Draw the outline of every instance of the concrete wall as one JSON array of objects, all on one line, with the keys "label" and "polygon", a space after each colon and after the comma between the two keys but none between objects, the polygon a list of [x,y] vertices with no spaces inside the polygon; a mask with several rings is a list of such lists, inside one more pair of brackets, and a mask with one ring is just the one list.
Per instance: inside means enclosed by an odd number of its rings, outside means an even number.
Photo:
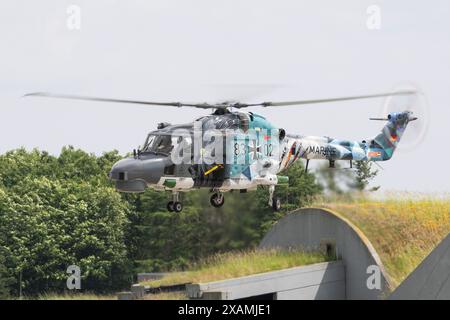
[{"label": "concrete wall", "polygon": [[450,233],[424,260],[400,285],[392,294],[388,299],[422,299],[433,300],[437,299],[444,300],[450,300]]},{"label": "concrete wall", "polygon": [[274,299],[279,300],[345,300],[345,280],[343,277],[341,281],[328,282],[324,282],[319,285],[315,285],[301,288],[284,291],[280,291],[276,293]]},{"label": "concrete wall", "polygon": [[345,268],[342,262],[336,261],[292,268],[242,277],[220,281],[197,284],[190,284],[186,285],[187,295],[193,299],[213,299],[228,300],[239,299],[272,294],[274,299],[345,299]]},{"label": "concrete wall", "polygon": [[[307,208],[294,211],[278,221],[266,235],[260,244],[260,248],[301,248],[308,251],[327,250],[333,250],[339,259],[343,261],[345,266],[346,294],[346,299],[382,299],[387,297],[390,292],[391,285],[380,259],[370,242],[358,228],[338,214],[328,210],[313,208]],[[379,271],[380,287],[368,289],[367,281],[376,285],[373,277],[369,278],[372,274],[367,272],[369,266],[374,266]]]}]

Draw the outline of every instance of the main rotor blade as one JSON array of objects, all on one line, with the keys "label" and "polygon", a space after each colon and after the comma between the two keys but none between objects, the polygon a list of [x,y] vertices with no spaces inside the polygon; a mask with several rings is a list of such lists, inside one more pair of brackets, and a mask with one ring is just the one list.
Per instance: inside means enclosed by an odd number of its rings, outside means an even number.
[{"label": "main rotor blade", "polygon": [[207,104],[208,103],[195,104],[176,102],[156,102],[146,101],[132,100],[118,99],[104,98],[85,96],[72,95],[62,94],[57,94],[42,92],[33,93],[25,94],[24,97],[34,96],[35,97],[40,97],[57,98],[77,100],[91,101],[102,102],[125,103],[147,105],[164,106],[183,107],[183,106],[200,108],[204,109],[215,108],[220,108],[220,106]]},{"label": "main rotor blade", "polygon": [[383,97],[389,96],[404,95],[408,95],[418,93],[413,90],[405,90],[403,91],[399,91],[384,93],[375,94],[343,97],[331,98],[324,99],[306,100],[293,101],[277,102],[267,102],[252,104],[242,104],[242,106],[240,107],[258,106],[266,107],[277,106],[302,105],[307,104],[312,104],[332,102],[345,101],[363,99]]},{"label": "main rotor blade", "polygon": [[77,100],[104,102],[125,103],[147,105],[182,107],[192,107],[204,109],[208,109],[213,108],[218,109],[231,107],[239,109],[254,106],[260,106],[264,107],[279,106],[300,105],[344,101],[391,96],[416,94],[417,92],[413,90],[403,90],[405,91],[400,91],[385,93],[366,95],[344,97],[321,99],[278,102],[266,102],[250,104],[237,102],[235,103],[222,103],[217,104],[199,103],[166,102],[157,102],[133,100],[119,99],[104,98],[84,96],[63,94],[57,94],[42,92],[31,93],[24,95],[24,97],[33,96],[39,97],[58,98]]}]

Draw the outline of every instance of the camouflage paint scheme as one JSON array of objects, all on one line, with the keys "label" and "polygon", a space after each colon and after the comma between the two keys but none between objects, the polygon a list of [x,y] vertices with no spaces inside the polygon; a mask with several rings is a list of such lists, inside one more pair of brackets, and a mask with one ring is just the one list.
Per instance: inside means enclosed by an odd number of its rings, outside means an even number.
[{"label": "camouflage paint scheme", "polygon": [[364,140],[360,142],[356,141],[342,140],[326,137],[302,136],[288,135],[283,143],[283,151],[280,163],[280,168],[284,169],[290,166],[297,158],[310,159],[343,160],[385,161],[391,158],[409,122],[414,119],[411,112],[406,111],[399,113],[393,113],[388,116],[387,123],[376,137],[368,141]]},{"label": "camouflage paint scheme", "polygon": [[[352,160],[379,161],[389,160],[398,144],[408,123],[415,119],[409,111],[393,113],[388,116],[387,123],[376,137],[367,141],[353,141],[322,137],[284,134],[284,130],[274,126],[262,116],[249,112],[231,112],[227,110],[225,114],[214,114],[200,118],[197,123],[201,124],[202,130],[218,130],[224,133],[226,146],[223,164],[214,169],[217,164],[173,164],[169,153],[161,154],[144,148],[139,155],[122,160],[115,164],[109,176],[116,181],[117,190],[128,192],[142,192],[147,186],[158,190],[185,191],[201,188],[221,191],[254,189],[259,185],[275,186],[280,183],[280,173],[299,159]],[[192,135],[191,141],[196,141],[193,136],[194,123],[183,125],[168,125],[161,129],[150,133],[149,136],[171,136],[176,130],[185,129]],[[226,130],[230,130],[231,134],[225,135]],[[202,143],[202,149],[209,143]]]},{"label": "camouflage paint scheme", "polygon": [[[260,157],[252,161],[246,166],[241,165],[239,172],[232,172],[231,178],[240,181],[241,185],[265,184],[270,185],[277,180],[277,174],[281,173],[299,159],[349,160],[380,161],[385,161],[391,158],[409,121],[413,119],[411,113],[407,112],[395,113],[389,115],[387,121],[381,132],[374,138],[368,141],[364,140],[360,142],[356,141],[343,140],[327,137],[292,135],[287,135],[278,145],[279,153],[274,146],[274,156],[270,157],[263,150],[260,154]],[[259,117],[259,121],[254,124],[252,128],[258,128],[269,131],[275,128],[264,119],[265,118],[253,114],[254,118]],[[265,144],[271,138],[262,140],[257,136],[256,143],[260,146]],[[250,142],[248,155],[253,153],[254,143]],[[250,181],[254,180],[253,183],[244,183],[246,177]],[[270,162],[274,167],[266,167]],[[278,139],[278,135],[271,140]],[[267,177],[273,178],[269,181]],[[265,167],[266,163],[265,171],[261,169]]]}]

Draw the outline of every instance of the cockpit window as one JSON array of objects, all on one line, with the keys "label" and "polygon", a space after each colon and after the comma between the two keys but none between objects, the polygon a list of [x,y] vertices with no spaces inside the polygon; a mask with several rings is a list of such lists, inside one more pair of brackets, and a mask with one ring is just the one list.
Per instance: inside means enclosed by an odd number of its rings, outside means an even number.
[{"label": "cockpit window", "polygon": [[173,148],[172,139],[170,135],[155,135],[149,134],[144,145],[143,152],[153,152],[158,153],[169,154],[170,152]]},{"label": "cockpit window", "polygon": [[149,134],[146,139],[142,149],[144,151],[148,151],[148,150],[152,145],[155,139],[156,135]]},{"label": "cockpit window", "polygon": [[165,135],[161,135],[149,134],[142,150],[144,152],[150,152],[157,153],[168,154],[179,144],[185,139],[189,146],[191,142],[191,137],[185,137],[183,140],[183,137],[179,136]]}]

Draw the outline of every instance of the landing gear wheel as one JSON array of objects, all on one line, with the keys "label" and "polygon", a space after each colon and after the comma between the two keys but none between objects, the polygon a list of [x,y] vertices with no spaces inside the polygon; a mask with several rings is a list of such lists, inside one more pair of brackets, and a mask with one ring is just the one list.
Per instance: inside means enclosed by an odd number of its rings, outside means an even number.
[{"label": "landing gear wheel", "polygon": [[222,206],[223,206],[224,202],[225,199],[223,194],[219,193],[215,193],[211,196],[210,201],[211,205],[214,207],[218,208]]},{"label": "landing gear wheel", "polygon": [[173,205],[173,211],[177,212],[181,212],[183,208],[182,203],[180,202],[174,202]]},{"label": "landing gear wheel", "polygon": [[272,203],[272,207],[274,211],[279,211],[281,208],[281,201],[279,197],[275,196],[273,196]]},{"label": "landing gear wheel", "polygon": [[173,201],[169,201],[167,204],[167,209],[169,212],[173,212],[174,210],[174,203]]}]

